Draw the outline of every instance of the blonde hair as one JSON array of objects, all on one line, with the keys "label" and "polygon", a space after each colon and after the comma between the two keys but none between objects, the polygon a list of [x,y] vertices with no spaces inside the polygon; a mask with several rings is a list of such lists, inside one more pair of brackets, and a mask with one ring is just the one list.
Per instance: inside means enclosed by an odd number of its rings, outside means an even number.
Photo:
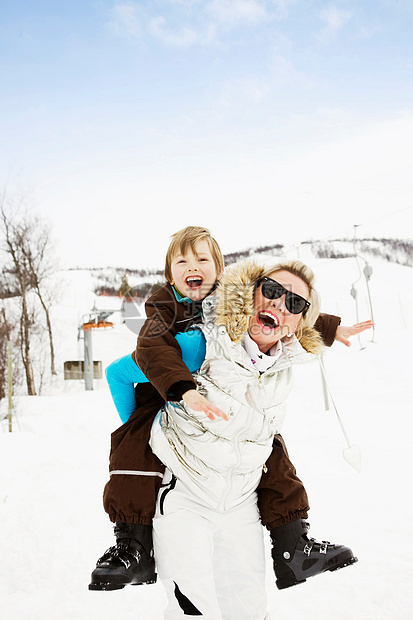
[{"label": "blonde hair", "polygon": [[286,271],[300,278],[306,285],[309,291],[307,299],[311,304],[307,311],[302,317],[295,334],[299,340],[307,329],[313,327],[319,315],[321,303],[320,296],[315,287],[315,276],[313,270],[307,265],[300,260],[286,259],[265,269],[262,274],[262,278],[278,271]]},{"label": "blonde hair", "polygon": [[172,276],[171,267],[173,258],[179,253],[185,255],[189,247],[195,255],[196,252],[196,245],[199,241],[206,240],[208,244],[215,265],[217,278],[219,277],[224,267],[224,259],[220,248],[217,242],[212,236],[209,230],[205,228],[194,226],[189,226],[172,235],[169,247],[166,254],[165,263],[165,269],[164,274],[167,281],[172,284]]}]

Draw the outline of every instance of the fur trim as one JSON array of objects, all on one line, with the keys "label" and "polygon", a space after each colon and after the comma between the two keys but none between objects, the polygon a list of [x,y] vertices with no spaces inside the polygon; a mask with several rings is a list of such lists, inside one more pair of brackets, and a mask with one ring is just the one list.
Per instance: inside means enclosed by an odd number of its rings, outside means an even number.
[{"label": "fur trim", "polygon": [[297,330],[296,336],[300,343],[303,348],[308,352],[315,355],[322,355],[324,348],[324,344],[320,333],[313,327],[306,327],[301,330]]},{"label": "fur trim", "polygon": [[249,319],[254,313],[254,298],[255,284],[265,270],[254,262],[256,261],[246,259],[228,267],[224,272],[219,282],[218,291],[218,301],[215,311],[215,324],[225,327],[230,338],[234,343],[238,343],[242,341],[248,328]]},{"label": "fur trim", "polygon": [[[247,331],[250,317],[254,315],[254,301],[255,285],[262,277],[265,272],[264,266],[260,265],[253,259],[246,259],[230,266],[225,270],[219,282],[218,289],[218,299],[215,309],[215,323],[220,326],[224,326],[230,338],[235,344],[242,341]],[[297,330],[297,337],[302,347],[307,351],[314,354],[320,354],[323,349],[323,343],[320,335],[312,326]]]}]

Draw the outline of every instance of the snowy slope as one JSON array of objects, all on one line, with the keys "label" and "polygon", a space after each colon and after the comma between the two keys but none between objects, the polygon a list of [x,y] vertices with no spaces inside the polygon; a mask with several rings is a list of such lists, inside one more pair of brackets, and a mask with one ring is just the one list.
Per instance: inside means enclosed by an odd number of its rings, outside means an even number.
[{"label": "snowy slope", "polygon": [[[325,355],[325,366],[332,395],[350,438],[362,450],[362,468],[360,474],[343,460],[342,451],[346,444],[334,411],[325,411],[319,366],[312,364],[296,369],[296,387],[290,399],[284,434],[291,456],[307,488],[312,506],[310,517],[312,536],[350,545],[360,560],[355,566],[314,578],[305,584],[280,592],[275,588],[268,547],[268,592],[273,620],[349,620],[410,620],[413,616],[411,581],[410,518],[413,507],[411,488],[412,456],[412,381],[410,355],[413,333],[409,321],[413,299],[410,268],[371,260],[374,271],[370,282],[377,329],[372,343],[370,333],[361,337],[362,350],[356,337],[350,350],[337,343]],[[88,592],[87,585],[97,557],[113,542],[111,526],[101,505],[102,490],[106,481],[110,433],[120,424],[104,380],[94,382],[94,391],[85,392],[83,383],[63,381],[63,361],[82,357],[83,343],[76,340],[80,317],[91,310],[95,301],[88,272],[67,272],[60,305],[54,308],[58,356],[59,377],[42,397],[18,397],[13,432],[0,432],[0,575],[1,617],[10,620],[94,620],[100,618],[121,618],[125,620],[161,620],[166,600],[161,583],[113,592]],[[325,311],[342,315],[344,325],[355,322],[354,300],[348,292],[358,274],[354,259],[318,262],[308,259],[316,268]],[[93,333],[93,356],[104,364],[134,349],[136,336],[126,328],[116,314],[114,329]],[[364,281],[359,282],[360,319],[369,318]]]}]

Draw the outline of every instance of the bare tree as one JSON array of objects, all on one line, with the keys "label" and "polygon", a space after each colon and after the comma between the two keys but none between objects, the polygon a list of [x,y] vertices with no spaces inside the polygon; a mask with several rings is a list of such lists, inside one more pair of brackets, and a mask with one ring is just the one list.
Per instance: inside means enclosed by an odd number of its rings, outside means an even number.
[{"label": "bare tree", "polygon": [[[49,338],[51,366],[51,372],[56,375],[52,328],[48,304],[50,300],[43,289],[44,279],[52,272],[50,231],[46,224],[38,218],[29,215],[27,211],[23,211],[21,202],[16,205],[8,203],[6,208],[4,196],[0,204],[0,221],[4,235],[3,247],[7,260],[1,271],[2,288],[8,292],[8,296],[18,296],[20,301],[19,340],[21,356],[25,371],[28,394],[32,396],[36,394],[30,346],[32,331],[35,324],[35,311],[29,303],[29,293],[34,292],[37,296],[44,311]],[[12,216],[10,213],[12,205],[14,207]]]},{"label": "bare tree", "polygon": [[44,311],[49,340],[51,369],[51,373],[56,375],[55,364],[55,358],[52,327],[49,308],[51,300],[43,286],[45,280],[52,270],[51,253],[51,244],[50,227],[46,224],[37,218],[32,218],[31,221],[25,221],[24,230],[24,238],[21,239],[21,251],[26,263],[30,280],[30,284],[37,296]]},{"label": "bare tree", "polygon": [[23,231],[19,230],[19,226],[12,223],[5,211],[3,202],[1,205],[1,215],[5,238],[5,250],[10,260],[8,265],[3,267],[2,274],[6,281],[13,286],[19,296],[21,305],[20,322],[20,348],[22,360],[25,369],[27,389],[30,396],[36,394],[30,348],[30,340],[32,321],[29,310],[28,295],[30,288],[30,280],[29,273],[26,262],[20,248],[19,242],[22,236]]},{"label": "bare tree", "polygon": [[0,316],[0,402],[6,395],[7,370],[8,352],[8,344],[11,338],[12,326],[7,318],[5,309],[1,307]]}]

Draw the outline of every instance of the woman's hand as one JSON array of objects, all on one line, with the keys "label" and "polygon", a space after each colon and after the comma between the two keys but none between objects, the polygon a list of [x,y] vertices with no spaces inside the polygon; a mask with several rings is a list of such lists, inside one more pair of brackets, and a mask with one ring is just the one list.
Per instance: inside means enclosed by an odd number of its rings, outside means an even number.
[{"label": "woman's hand", "polygon": [[204,412],[210,420],[216,420],[215,416],[223,418],[224,420],[228,420],[227,416],[222,410],[215,406],[211,403],[203,396],[200,393],[193,389],[194,390],[189,390],[183,394],[183,399],[186,405],[195,411]]},{"label": "woman's hand", "polygon": [[352,326],[338,326],[335,335],[335,340],[344,344],[345,346],[350,347],[351,343],[349,337],[357,335],[374,326],[374,321],[369,320],[362,322],[358,323]]}]

